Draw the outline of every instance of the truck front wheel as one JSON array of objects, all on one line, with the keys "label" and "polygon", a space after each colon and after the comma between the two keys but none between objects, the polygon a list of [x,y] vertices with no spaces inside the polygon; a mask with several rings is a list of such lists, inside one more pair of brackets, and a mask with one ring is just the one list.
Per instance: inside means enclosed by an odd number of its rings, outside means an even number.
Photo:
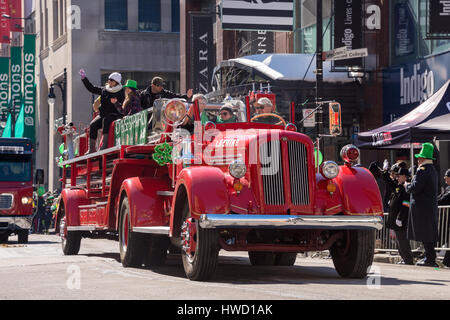
[{"label": "truck front wheel", "polygon": [[78,231],[68,231],[67,228],[66,218],[64,206],[61,206],[60,210],[61,214],[60,223],[60,236],[62,243],[62,250],[65,255],[77,255],[79,251],[80,247],[81,239],[81,233]]},{"label": "truck front wheel", "polygon": [[368,269],[372,264],[374,255],[375,241],[375,230],[348,230],[344,232],[343,239],[337,241],[330,249],[331,254],[335,268],[339,275],[344,278],[363,278],[368,274]]},{"label": "truck front wheel", "polygon": [[182,260],[186,276],[191,280],[207,280],[211,278],[214,273],[217,266],[219,248],[218,239],[218,235],[215,229],[207,229],[201,228],[196,220],[191,217],[189,203],[186,201],[183,211],[182,225],[181,230],[181,252]]}]

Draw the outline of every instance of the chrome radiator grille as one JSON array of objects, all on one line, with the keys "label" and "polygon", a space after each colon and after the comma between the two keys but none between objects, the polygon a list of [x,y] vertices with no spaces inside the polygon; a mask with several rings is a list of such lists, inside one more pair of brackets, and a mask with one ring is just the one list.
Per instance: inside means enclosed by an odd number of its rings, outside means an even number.
[{"label": "chrome radiator grille", "polygon": [[[282,150],[280,140],[273,140],[260,145],[260,150],[261,172],[264,194],[264,202],[268,205],[284,205],[287,200],[285,196],[284,189],[285,179],[284,181],[282,162]],[[290,186],[286,186],[290,189],[291,197],[291,204],[300,206],[308,205],[310,196],[308,175],[307,152],[306,146],[300,142],[289,140],[287,143],[288,158],[289,162],[289,171],[288,173],[290,181]]]},{"label": "chrome radiator grille", "polygon": [[285,198],[283,186],[283,176],[281,150],[280,141],[276,140],[272,141],[269,141],[260,145],[261,174],[263,183],[265,203],[269,205],[283,205],[285,202]]},{"label": "chrome radiator grille", "polygon": [[309,191],[307,157],[307,153],[306,146],[302,143],[296,141],[288,141],[289,162],[290,174],[290,180],[291,184],[290,188],[291,192],[291,200],[294,205],[304,205],[309,204]]},{"label": "chrome radiator grille", "polygon": [[13,196],[10,194],[1,194],[0,197],[0,209],[10,209],[12,206],[13,200]]}]

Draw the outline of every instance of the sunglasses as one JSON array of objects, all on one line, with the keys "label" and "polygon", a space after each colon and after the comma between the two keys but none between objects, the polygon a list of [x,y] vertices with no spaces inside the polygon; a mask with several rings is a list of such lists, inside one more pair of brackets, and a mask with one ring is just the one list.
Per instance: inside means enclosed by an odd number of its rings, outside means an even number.
[{"label": "sunglasses", "polygon": [[262,107],[255,107],[256,110],[262,110],[265,108],[261,106]]},{"label": "sunglasses", "polygon": [[220,114],[220,116],[226,116],[231,114],[228,112],[222,112],[218,114]]}]

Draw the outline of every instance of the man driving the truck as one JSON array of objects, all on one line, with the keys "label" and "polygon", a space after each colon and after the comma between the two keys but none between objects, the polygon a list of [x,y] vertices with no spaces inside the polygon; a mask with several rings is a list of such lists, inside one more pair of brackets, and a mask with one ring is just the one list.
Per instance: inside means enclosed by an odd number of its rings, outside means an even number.
[{"label": "man driving the truck", "polygon": [[281,124],[285,121],[281,121],[281,116],[275,111],[275,107],[272,103],[270,99],[266,97],[261,97],[255,104],[255,112],[252,117],[252,122],[262,123],[269,124]]}]

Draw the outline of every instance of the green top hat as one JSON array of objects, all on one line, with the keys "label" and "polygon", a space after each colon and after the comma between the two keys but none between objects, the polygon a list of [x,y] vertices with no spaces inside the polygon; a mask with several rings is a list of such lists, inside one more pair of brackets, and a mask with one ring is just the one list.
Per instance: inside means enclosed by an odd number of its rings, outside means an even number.
[{"label": "green top hat", "polygon": [[127,80],[127,81],[124,87],[128,87],[130,88],[137,89],[137,82],[133,80]]},{"label": "green top hat", "polygon": [[422,158],[436,160],[433,157],[434,146],[430,143],[423,143],[422,146],[420,153],[415,155],[416,158]]}]

